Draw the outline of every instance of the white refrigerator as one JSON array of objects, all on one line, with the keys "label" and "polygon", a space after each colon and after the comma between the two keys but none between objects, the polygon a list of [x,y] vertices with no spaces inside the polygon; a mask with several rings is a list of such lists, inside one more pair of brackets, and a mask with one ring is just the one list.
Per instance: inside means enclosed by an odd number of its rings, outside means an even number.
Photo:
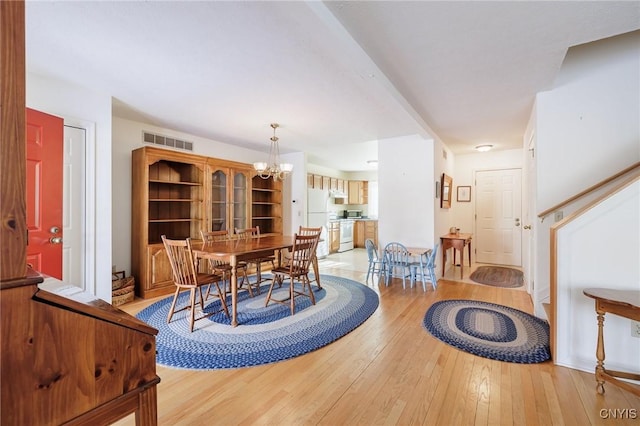
[{"label": "white refrigerator", "polygon": [[321,240],[318,245],[316,253],[318,258],[322,258],[327,256],[329,252],[328,248],[329,246],[327,231],[327,227],[329,220],[329,212],[328,208],[329,198],[329,194],[328,190],[314,189],[308,189],[307,206],[307,227],[322,227]]}]

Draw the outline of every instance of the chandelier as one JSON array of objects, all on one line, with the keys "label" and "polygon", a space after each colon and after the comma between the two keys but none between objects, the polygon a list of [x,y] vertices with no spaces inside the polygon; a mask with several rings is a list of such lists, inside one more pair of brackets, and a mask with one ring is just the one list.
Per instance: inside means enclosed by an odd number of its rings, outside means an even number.
[{"label": "chandelier", "polygon": [[285,179],[289,173],[293,170],[293,164],[287,163],[281,163],[280,159],[278,143],[279,138],[276,135],[276,129],[280,126],[277,122],[270,125],[273,129],[273,135],[270,139],[271,141],[270,152],[268,162],[254,162],[253,166],[259,176],[263,179],[267,179],[271,177],[276,181]]}]

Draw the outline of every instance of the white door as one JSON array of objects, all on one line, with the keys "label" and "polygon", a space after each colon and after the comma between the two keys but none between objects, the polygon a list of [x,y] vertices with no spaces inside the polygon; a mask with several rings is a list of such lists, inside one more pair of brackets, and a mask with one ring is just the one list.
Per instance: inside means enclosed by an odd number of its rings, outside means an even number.
[{"label": "white door", "polygon": [[64,125],[63,185],[63,281],[86,290],[85,285],[85,182],[85,161],[86,129]]},{"label": "white door", "polygon": [[516,266],[522,266],[522,256],[521,241],[522,237],[521,214],[521,169],[506,169],[502,170],[480,171],[476,172],[476,235],[474,239],[476,250],[476,261],[480,263],[486,263]]},{"label": "white door", "polygon": [[526,208],[524,212],[523,228],[524,236],[524,245],[527,249],[525,255],[523,267],[528,293],[533,295],[535,283],[535,267],[536,262],[535,253],[535,230],[533,226],[536,221],[536,163],[535,134],[532,134],[529,142],[527,154],[525,155],[526,159],[526,172],[525,181],[526,179],[525,202]]}]

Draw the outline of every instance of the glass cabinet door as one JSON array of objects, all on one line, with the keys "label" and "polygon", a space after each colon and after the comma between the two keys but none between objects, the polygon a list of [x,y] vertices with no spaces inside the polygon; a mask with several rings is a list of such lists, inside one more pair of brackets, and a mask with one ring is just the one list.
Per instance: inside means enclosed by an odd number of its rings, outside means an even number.
[{"label": "glass cabinet door", "polygon": [[228,229],[227,216],[228,203],[227,196],[227,173],[222,170],[218,170],[212,173],[211,178],[211,231],[224,230]]},{"label": "glass cabinet door", "polygon": [[241,229],[249,227],[248,216],[248,176],[242,172],[234,172],[233,183],[233,223],[235,228]]}]

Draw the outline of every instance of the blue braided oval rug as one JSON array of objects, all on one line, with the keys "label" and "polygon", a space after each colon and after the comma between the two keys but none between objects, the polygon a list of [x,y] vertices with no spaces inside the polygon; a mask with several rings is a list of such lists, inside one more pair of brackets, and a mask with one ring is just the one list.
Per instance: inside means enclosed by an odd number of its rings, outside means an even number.
[{"label": "blue braided oval rug", "polygon": [[[158,364],[175,368],[201,370],[238,368],[266,364],[288,359],[313,351],[342,337],[363,323],[377,308],[380,302],[377,293],[370,288],[355,281],[330,275],[321,275],[322,291],[312,282],[316,303],[312,306],[309,297],[296,297],[296,313],[291,317],[289,306],[273,303],[264,307],[269,284],[262,284],[261,294],[250,298],[247,290],[238,292],[238,327],[231,328],[229,319],[221,313],[196,321],[193,333],[189,332],[188,310],[175,313],[170,324],[165,323],[173,295],[153,304],[135,316],[159,330],[156,340]],[[274,289],[274,298],[283,299],[288,296],[288,285]],[[213,300],[205,306],[205,312],[212,312],[220,309],[220,300]],[[187,304],[189,292],[182,292],[177,307]],[[201,313],[197,307],[196,317]]]},{"label": "blue braided oval rug", "polygon": [[436,338],[461,350],[483,357],[503,361],[518,363],[539,363],[550,359],[549,334],[549,327],[547,322],[520,310],[496,304],[471,300],[445,300],[434,303],[428,310],[423,321],[424,327]]}]

